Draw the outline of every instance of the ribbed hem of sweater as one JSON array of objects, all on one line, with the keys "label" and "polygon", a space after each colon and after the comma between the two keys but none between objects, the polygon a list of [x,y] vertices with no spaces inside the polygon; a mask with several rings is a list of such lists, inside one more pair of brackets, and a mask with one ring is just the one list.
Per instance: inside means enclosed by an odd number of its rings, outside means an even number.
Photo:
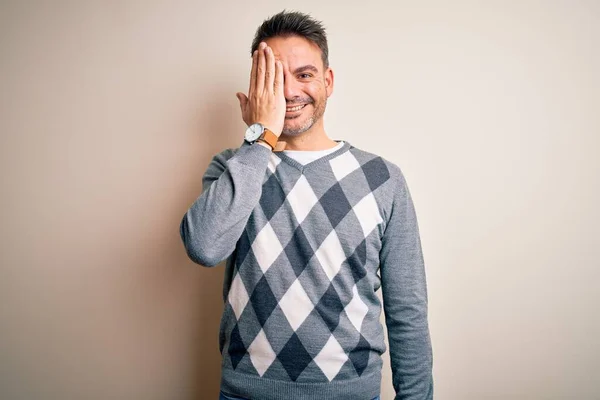
[{"label": "ribbed hem of sweater", "polygon": [[350,380],[321,383],[293,382],[281,381],[242,374],[229,370],[222,370],[221,390],[227,393],[253,400],[312,400],[316,399],[339,400],[365,400],[372,399],[380,394],[381,372]]}]

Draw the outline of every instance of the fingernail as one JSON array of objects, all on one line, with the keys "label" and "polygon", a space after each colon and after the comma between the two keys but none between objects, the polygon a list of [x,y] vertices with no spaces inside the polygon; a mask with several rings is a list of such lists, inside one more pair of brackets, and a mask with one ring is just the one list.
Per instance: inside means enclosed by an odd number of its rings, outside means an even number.
[{"label": "fingernail", "polygon": [[261,42],[259,46],[262,50],[263,49],[266,47],[266,43],[265,42]]}]

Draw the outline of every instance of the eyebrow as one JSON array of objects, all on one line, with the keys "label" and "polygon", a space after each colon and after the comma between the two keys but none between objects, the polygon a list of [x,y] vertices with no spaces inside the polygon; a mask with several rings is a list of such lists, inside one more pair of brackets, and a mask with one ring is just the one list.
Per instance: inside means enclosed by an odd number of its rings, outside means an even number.
[{"label": "eyebrow", "polygon": [[319,72],[317,68],[315,66],[311,65],[306,65],[299,67],[294,70],[294,74],[296,74],[309,70],[315,73],[317,73]]}]

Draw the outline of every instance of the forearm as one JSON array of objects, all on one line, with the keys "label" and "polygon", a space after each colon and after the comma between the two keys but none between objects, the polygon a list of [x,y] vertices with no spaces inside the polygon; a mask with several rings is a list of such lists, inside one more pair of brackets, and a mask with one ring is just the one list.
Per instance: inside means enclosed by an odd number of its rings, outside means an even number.
[{"label": "forearm", "polygon": [[432,351],[425,303],[417,304],[397,304],[390,300],[386,310],[386,318],[393,383],[396,393],[395,400],[429,400],[433,399]]},{"label": "forearm", "polygon": [[[180,233],[188,255],[194,262],[206,266],[213,266],[225,259],[232,253],[238,240],[244,229],[252,211],[258,203],[262,192],[262,186],[271,150],[258,143],[254,145],[243,145],[232,158],[212,163],[204,176],[215,178],[207,179],[202,193],[187,211],[182,220],[180,227]],[[219,171],[219,164],[224,169]]]}]

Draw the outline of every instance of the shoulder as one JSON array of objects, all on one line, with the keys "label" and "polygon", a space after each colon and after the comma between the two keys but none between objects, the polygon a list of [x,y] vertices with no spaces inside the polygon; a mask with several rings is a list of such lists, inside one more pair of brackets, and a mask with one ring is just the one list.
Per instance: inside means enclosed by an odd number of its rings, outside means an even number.
[{"label": "shoulder", "polygon": [[380,234],[383,235],[385,228],[389,222],[394,209],[397,204],[402,204],[408,193],[406,182],[402,170],[398,164],[378,154],[355,147],[351,145],[348,151],[358,163],[369,185],[370,192],[378,207],[383,222]]},{"label": "shoulder", "polygon": [[349,151],[358,162],[368,179],[372,187],[383,185],[392,192],[396,191],[399,187],[405,186],[406,182],[402,170],[398,164],[375,153],[364,150],[351,145]]}]

